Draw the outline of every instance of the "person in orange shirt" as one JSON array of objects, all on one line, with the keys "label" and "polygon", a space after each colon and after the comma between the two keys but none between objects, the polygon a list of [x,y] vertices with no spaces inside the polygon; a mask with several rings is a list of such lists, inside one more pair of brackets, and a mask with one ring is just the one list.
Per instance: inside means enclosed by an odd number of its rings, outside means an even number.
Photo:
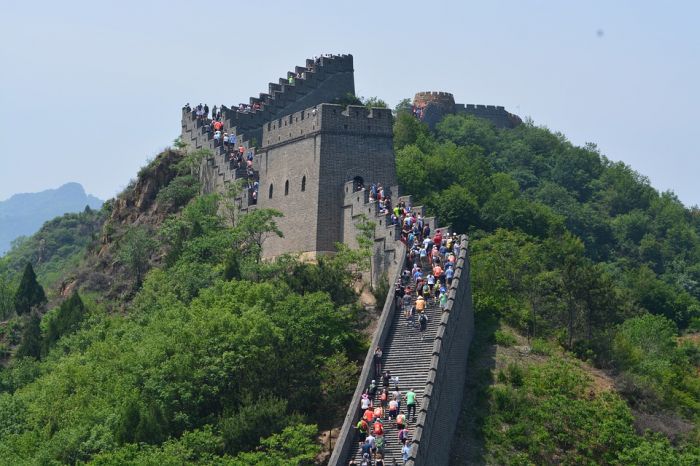
[{"label": "person in orange shirt", "polygon": [[442,284],[444,284],[444,280],[443,271],[442,267],[438,264],[436,264],[433,268],[433,275],[438,282]]},{"label": "person in orange shirt", "polygon": [[415,304],[416,311],[420,314],[423,314],[425,310],[425,300],[423,296],[419,296]]},{"label": "person in orange shirt", "polygon": [[372,408],[371,407],[366,410],[365,411],[363,415],[363,419],[369,423],[370,423],[373,421],[374,417],[374,412]]}]

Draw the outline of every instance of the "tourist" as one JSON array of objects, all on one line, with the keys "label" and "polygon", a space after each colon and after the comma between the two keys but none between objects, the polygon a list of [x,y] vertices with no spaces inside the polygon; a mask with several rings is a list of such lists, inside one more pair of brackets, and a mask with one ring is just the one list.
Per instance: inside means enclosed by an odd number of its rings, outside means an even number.
[{"label": "tourist", "polygon": [[376,436],[384,435],[383,424],[380,418],[378,418],[374,420],[372,432]]},{"label": "tourist", "polygon": [[410,421],[412,418],[415,423],[416,403],[416,394],[411,387],[406,394],[407,417]]},{"label": "tourist", "polygon": [[381,436],[376,437],[375,442],[375,459],[383,458],[385,446],[385,439],[383,435]]},{"label": "tourist", "polygon": [[415,304],[416,312],[420,315],[424,314],[426,304],[425,299],[421,294],[417,299]]},{"label": "tourist", "polygon": [[399,433],[399,439],[403,444],[403,440],[401,437],[401,431],[406,429],[406,416],[403,414],[399,413],[396,418],[396,428],[398,429]]},{"label": "tourist", "polygon": [[371,401],[369,398],[368,390],[365,390],[361,397],[361,408],[363,411],[367,410],[370,406],[371,405]]},{"label": "tourist", "polygon": [[359,441],[360,445],[365,442],[367,435],[369,431],[369,425],[365,419],[360,419],[357,424],[356,429],[357,427]]},{"label": "tourist", "polygon": [[405,440],[403,448],[402,446],[402,458],[405,465],[408,461],[410,453],[410,445],[409,440]]},{"label": "tourist", "polygon": [[394,399],[392,399],[389,403],[389,409],[388,420],[392,420],[396,418],[398,414],[398,402]]},{"label": "tourist", "polygon": [[392,398],[397,401],[398,406],[397,407],[397,411],[401,412],[400,411],[401,405],[401,392],[398,385],[398,379],[395,385],[394,391],[392,393]]},{"label": "tourist", "polygon": [[382,374],[382,386],[386,389],[388,390],[390,383],[391,375],[389,369]]},{"label": "tourist", "polygon": [[428,317],[424,314],[426,313],[420,313],[419,316],[418,320],[419,326],[419,330],[421,334],[421,340],[424,340],[428,322]]},{"label": "tourist", "polygon": [[373,411],[372,412],[372,417],[373,421],[377,421],[375,420],[380,419],[384,416],[384,410],[382,405],[381,404],[378,406],[374,407]]},{"label": "tourist", "polygon": [[375,378],[379,377],[381,375],[382,363],[382,351],[380,347],[376,347],[373,357]]}]

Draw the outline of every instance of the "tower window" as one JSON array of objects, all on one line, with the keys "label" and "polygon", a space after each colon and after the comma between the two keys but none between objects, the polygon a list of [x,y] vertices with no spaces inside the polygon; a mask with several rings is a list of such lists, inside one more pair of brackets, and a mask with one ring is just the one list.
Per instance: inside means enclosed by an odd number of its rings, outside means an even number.
[{"label": "tower window", "polygon": [[272,199],[273,195],[273,184],[270,184],[269,189],[269,196],[268,194],[269,199]]},{"label": "tower window", "polygon": [[302,178],[301,186],[301,190],[302,192],[305,191],[306,183],[306,178],[304,175]]},{"label": "tower window", "polygon": [[286,197],[289,193],[289,181],[288,179],[285,183],[285,195]]}]

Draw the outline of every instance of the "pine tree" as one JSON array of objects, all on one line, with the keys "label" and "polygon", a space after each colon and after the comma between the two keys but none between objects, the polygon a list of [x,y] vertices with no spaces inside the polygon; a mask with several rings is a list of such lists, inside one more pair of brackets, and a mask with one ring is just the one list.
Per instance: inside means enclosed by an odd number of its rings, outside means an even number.
[{"label": "pine tree", "polygon": [[14,302],[15,310],[18,315],[29,313],[32,307],[46,303],[47,299],[43,289],[37,281],[36,276],[31,263],[27,263],[20,283],[14,297]]},{"label": "pine tree", "polygon": [[70,298],[63,302],[54,316],[48,322],[46,335],[44,341],[45,349],[46,353],[60,337],[71,333],[77,329],[85,314],[85,307],[77,291],[75,291]]},{"label": "pine tree", "polygon": [[38,313],[34,312],[31,316],[24,329],[18,349],[17,353],[17,357],[22,357],[27,356],[39,359],[41,355],[42,343],[40,324],[41,318]]}]

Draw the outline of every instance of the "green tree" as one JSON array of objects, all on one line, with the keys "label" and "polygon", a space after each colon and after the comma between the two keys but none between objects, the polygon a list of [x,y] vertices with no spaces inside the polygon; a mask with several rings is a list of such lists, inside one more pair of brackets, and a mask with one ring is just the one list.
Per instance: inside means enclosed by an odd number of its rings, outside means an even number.
[{"label": "green tree", "polygon": [[278,227],[275,219],[283,216],[282,213],[273,209],[255,209],[240,218],[234,229],[234,245],[240,251],[246,251],[250,256],[255,258],[255,262],[259,262],[262,252],[262,245],[265,239],[270,235],[284,236]]},{"label": "green tree", "polygon": [[43,289],[37,281],[35,273],[31,263],[27,263],[24,270],[20,283],[14,297],[14,304],[16,312],[20,315],[29,313],[33,307],[42,305],[46,303],[47,299]]},{"label": "green tree", "polygon": [[134,285],[137,289],[141,284],[143,276],[147,269],[150,263],[150,257],[158,243],[153,239],[152,234],[147,227],[139,226],[134,226],[129,229],[120,241],[117,256],[133,277],[134,281]]},{"label": "green tree", "polygon": [[397,104],[394,109],[394,116],[398,116],[400,114],[406,113],[411,114],[412,106],[412,100],[409,98],[405,98],[400,100]]},{"label": "green tree", "polygon": [[429,134],[429,130],[427,125],[421,122],[411,115],[410,112],[397,112],[394,124],[394,147],[396,151],[412,144],[416,144],[420,138],[427,138]]},{"label": "green tree", "polygon": [[36,312],[32,312],[24,328],[19,346],[17,350],[17,358],[30,357],[38,359],[40,358],[42,349],[42,338],[40,325],[41,319],[40,315]]},{"label": "green tree", "polygon": [[259,443],[261,438],[280,431],[291,422],[286,414],[287,404],[285,400],[273,397],[264,397],[257,400],[245,400],[239,410],[232,414],[224,417],[219,421],[219,427],[224,445],[224,451],[229,454],[235,454],[239,452],[254,449]]},{"label": "green tree", "polygon": [[13,285],[8,273],[0,273],[0,319],[5,319],[12,313],[15,308],[14,298],[16,289]]},{"label": "green tree", "polygon": [[44,338],[44,352],[47,353],[50,348],[63,336],[71,333],[78,329],[80,323],[85,316],[86,309],[80,296],[76,290],[70,297],[62,303],[55,314],[47,314],[48,320],[46,334]]},{"label": "green tree", "polygon": [[230,466],[309,466],[313,464],[320,449],[314,440],[317,430],[315,425],[299,424],[285,428],[281,433],[271,436],[261,441],[261,447],[259,451],[242,453],[238,455],[231,461]]},{"label": "green tree", "polygon": [[337,353],[326,359],[321,372],[321,390],[323,398],[323,404],[332,419],[341,419],[347,408],[347,404],[357,383],[358,367],[348,359],[344,353]]},{"label": "green tree", "polygon": [[375,96],[365,98],[360,96],[360,99],[363,105],[368,108],[388,108],[388,104],[383,100]]}]

